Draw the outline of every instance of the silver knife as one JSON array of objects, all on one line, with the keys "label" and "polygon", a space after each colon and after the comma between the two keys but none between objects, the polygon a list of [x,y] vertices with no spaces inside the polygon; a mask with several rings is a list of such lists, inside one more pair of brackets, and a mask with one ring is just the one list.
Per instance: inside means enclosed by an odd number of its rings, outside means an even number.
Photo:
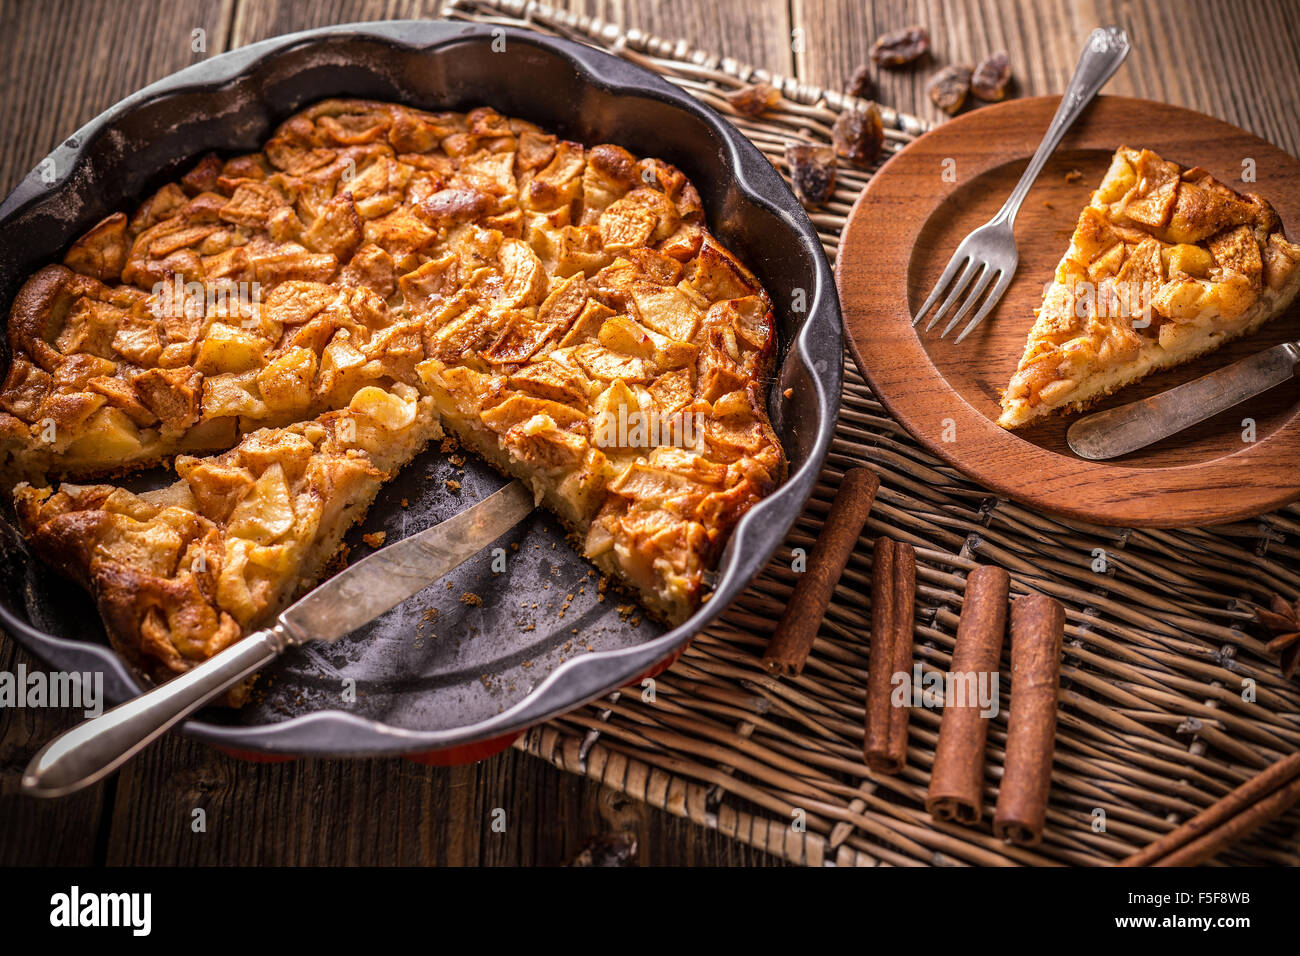
[{"label": "silver knife", "polygon": [[445,521],[385,547],[337,573],[281,613],[271,627],[253,633],[193,669],[95,717],[53,739],[33,757],[22,778],[22,789],[31,795],[53,797],[70,794],[103,778],[191,713],[268,664],[289,647],[316,640],[333,641],[365,625],[465,562],[532,512],[535,506],[533,493],[516,479],[469,509]]},{"label": "silver knife", "polygon": [[1126,454],[1163,439],[1290,379],[1300,361],[1300,341],[1281,344],[1184,384],[1147,398],[1083,417],[1074,423],[1067,432],[1067,442],[1074,452],[1085,459],[1102,460]]}]

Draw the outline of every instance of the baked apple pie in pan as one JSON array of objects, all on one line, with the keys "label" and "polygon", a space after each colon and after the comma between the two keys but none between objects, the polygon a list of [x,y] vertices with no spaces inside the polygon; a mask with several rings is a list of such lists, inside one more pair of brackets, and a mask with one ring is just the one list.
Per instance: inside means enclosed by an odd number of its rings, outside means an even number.
[{"label": "baked apple pie in pan", "polygon": [[[583,147],[491,110],[437,114],[377,101],[328,100],[287,119],[260,152],[224,160],[208,155],[180,180],[162,187],[131,216],[116,212],[75,242],[63,261],[31,276],[14,302],[9,327],[11,362],[0,395],[0,468],[29,544],[42,559],[93,592],[113,646],[140,671],[157,680],[186,670],[255,628],[320,578],[382,484],[445,431],[502,471],[525,480],[599,569],[631,586],[650,613],[679,624],[707,597],[707,575],[740,517],[784,480],[787,464],[762,398],[776,356],[771,302],[750,271],[706,230],[698,194],[679,169],[608,144]],[[173,459],[178,481],[143,494],[85,481]]]}]

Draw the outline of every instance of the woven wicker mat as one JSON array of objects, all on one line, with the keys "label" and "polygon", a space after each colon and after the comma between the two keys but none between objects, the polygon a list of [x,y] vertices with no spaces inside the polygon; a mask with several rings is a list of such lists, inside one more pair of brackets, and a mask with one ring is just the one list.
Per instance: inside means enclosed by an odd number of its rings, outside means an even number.
[{"label": "woven wicker mat", "polygon": [[[556,765],[802,865],[1107,864],[1176,826],[1276,759],[1300,748],[1300,680],[1284,681],[1251,619],[1250,602],[1300,594],[1300,506],[1214,529],[1142,530],[1099,528],[1055,518],[999,499],[924,452],[881,406],[847,357],[844,399],[833,447],[812,499],[773,562],[716,625],[699,635],[675,665],[655,680],[653,702],[637,689],[623,690],[531,730],[515,746]],[[1051,803],[1044,843],[1031,852],[994,840],[988,820],[974,828],[936,822],[922,809],[941,713],[918,707],[912,712],[907,770],[898,777],[871,776],[861,757],[866,676],[871,541],[880,533],[913,543],[919,560],[916,658],[925,669],[948,669],[967,572],[978,563],[997,563],[1011,572],[1014,592],[1045,591],[1065,604],[1068,620]],[[534,28],[604,47],[660,73],[728,116],[766,154],[777,159],[790,138],[827,142],[835,111],[854,99],[640,33],[519,0],[452,0],[444,16]],[[803,676],[775,681],[759,666],[759,656],[793,587],[792,548],[810,549],[844,469],[868,463],[883,482],[867,530],[843,576]],[[1292,812],[1217,859],[1224,864],[1300,864],[1300,810]],[[843,169],[834,200],[812,218],[831,258],[851,203],[870,175]],[[761,78],[783,90],[779,108],[754,121],[733,114],[720,94]],[[985,803],[995,801],[1005,745],[1005,706],[990,732]],[[924,132],[924,122],[883,108],[889,152]]]}]

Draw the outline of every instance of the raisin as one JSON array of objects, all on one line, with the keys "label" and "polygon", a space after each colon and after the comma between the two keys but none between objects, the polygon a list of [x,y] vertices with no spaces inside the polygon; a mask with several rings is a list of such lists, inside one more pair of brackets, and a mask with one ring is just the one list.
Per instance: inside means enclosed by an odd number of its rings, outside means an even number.
[{"label": "raisin", "polygon": [[878,38],[871,47],[870,54],[872,61],[878,65],[891,67],[909,64],[924,56],[929,50],[930,38],[927,30],[919,26],[913,26],[885,34]]},{"label": "raisin", "polygon": [[795,193],[804,204],[820,204],[825,202],[833,192],[836,178],[836,166],[835,151],[830,147],[791,143],[786,146],[785,154]]},{"label": "raisin", "polygon": [[976,67],[971,78],[971,93],[978,99],[989,102],[997,102],[1003,100],[1007,95],[1011,77],[1011,73],[1008,55],[1004,50],[991,55]]},{"label": "raisin", "polygon": [[574,867],[623,867],[632,865],[637,852],[637,842],[635,837],[625,832],[618,832],[596,836],[590,840],[570,865]]},{"label": "raisin", "polygon": [[767,83],[759,82],[727,94],[726,98],[730,105],[740,113],[747,116],[755,117],[774,107],[780,102],[781,96],[780,92]]},{"label": "raisin", "polygon": [[956,114],[965,102],[970,86],[972,71],[968,66],[948,66],[935,75],[928,88],[930,99],[936,106],[950,115]]},{"label": "raisin", "polygon": [[869,66],[863,64],[853,73],[848,86],[848,92],[852,95],[864,99],[873,100],[877,99],[877,88]]},{"label": "raisin", "polygon": [[879,108],[873,103],[865,110],[854,109],[841,112],[833,125],[832,138],[836,154],[860,166],[868,166],[879,156],[884,139],[883,126]]}]

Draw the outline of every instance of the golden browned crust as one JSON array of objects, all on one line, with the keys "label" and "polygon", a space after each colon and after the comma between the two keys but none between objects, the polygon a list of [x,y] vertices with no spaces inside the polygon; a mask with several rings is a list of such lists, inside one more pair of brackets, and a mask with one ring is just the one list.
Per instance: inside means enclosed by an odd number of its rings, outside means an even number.
[{"label": "golden browned crust", "polygon": [[1081,214],[1070,247],[1059,265],[1029,336],[1024,355],[1003,396],[1000,424],[1013,429],[1057,409],[1078,409],[1154,371],[1186,362],[1252,330],[1285,311],[1300,290],[1300,247],[1287,241],[1278,214],[1263,197],[1235,192],[1198,167],[1185,170],[1150,151],[1120,147],[1105,178]]},{"label": "golden browned crust", "polygon": [[[751,272],[706,230],[699,195],[679,169],[607,143],[586,148],[485,108],[464,114],[427,112],[371,101],[329,99],[286,120],[260,152],[224,160],[210,155],[131,214],[112,214],[73,245],[61,266],[49,266],[28,280],[14,305],[9,328],[12,361],[0,393],[0,476],[6,483],[109,474],[178,455],[184,493],[165,504],[107,486],[19,489],[20,510],[35,551],[94,591],[116,647],[154,677],[190,666],[277,610],[301,564],[281,567],[261,600],[249,604],[232,581],[220,594],[181,566],[155,563],[179,520],[222,555],[226,570],[249,528],[228,516],[247,507],[261,471],[238,477],[226,457],[299,436],[361,400],[396,430],[414,428],[381,473],[397,467],[443,423],[501,469],[524,478],[584,541],[589,558],[633,585],[646,605],[671,622],[681,621],[704,599],[705,577],[739,518],[784,478],[787,466],[762,400],[775,358],[772,304]],[[308,549],[333,536],[334,526],[254,545]],[[233,449],[202,462],[183,453]],[[410,401],[426,411],[407,422]]]}]

